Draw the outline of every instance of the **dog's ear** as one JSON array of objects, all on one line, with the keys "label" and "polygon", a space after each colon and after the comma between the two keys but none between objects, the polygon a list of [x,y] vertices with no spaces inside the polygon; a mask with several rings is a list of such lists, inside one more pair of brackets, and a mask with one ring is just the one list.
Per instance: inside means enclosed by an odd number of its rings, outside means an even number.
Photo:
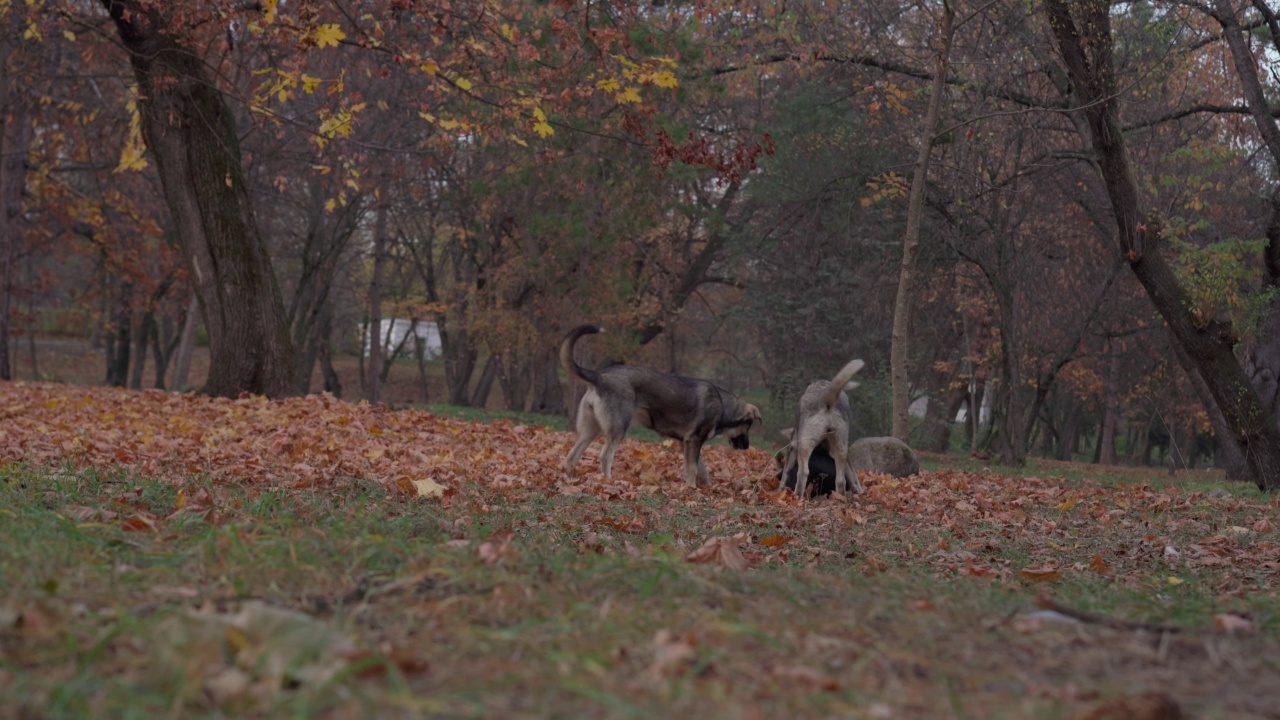
[{"label": "dog's ear", "polygon": [[794,432],[794,428],[785,428],[780,431],[781,435],[789,442],[793,439]]},{"label": "dog's ear", "polygon": [[752,424],[762,423],[762,416],[758,407],[753,404],[747,403],[744,416],[751,419]]}]

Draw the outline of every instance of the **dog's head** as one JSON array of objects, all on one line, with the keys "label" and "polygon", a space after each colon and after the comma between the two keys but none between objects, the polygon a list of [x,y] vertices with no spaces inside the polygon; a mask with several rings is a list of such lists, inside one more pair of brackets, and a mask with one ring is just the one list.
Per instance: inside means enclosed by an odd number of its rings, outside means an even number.
[{"label": "dog's head", "polygon": [[726,430],[725,435],[728,439],[732,448],[741,450],[750,448],[749,433],[751,426],[762,421],[762,417],[758,408],[752,404],[745,404],[742,416],[736,424]]}]

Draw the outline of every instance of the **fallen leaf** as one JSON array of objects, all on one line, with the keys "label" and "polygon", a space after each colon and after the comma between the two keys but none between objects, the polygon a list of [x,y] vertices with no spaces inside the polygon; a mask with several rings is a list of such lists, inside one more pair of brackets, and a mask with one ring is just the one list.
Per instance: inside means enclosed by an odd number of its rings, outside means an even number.
[{"label": "fallen leaf", "polygon": [[697,640],[690,634],[677,636],[665,628],[657,631],[653,641],[653,660],[646,672],[650,679],[657,680],[681,674],[693,665],[696,655]]},{"label": "fallen leaf", "polygon": [[487,564],[496,564],[512,551],[509,548],[514,533],[510,528],[494,534],[488,539],[481,543],[477,550],[478,555]]},{"label": "fallen leaf", "polygon": [[1044,582],[1049,583],[1056,582],[1062,578],[1062,573],[1054,564],[1046,564],[1040,566],[1023,568],[1019,572],[1019,576],[1024,579],[1034,582]]},{"label": "fallen leaf", "polygon": [[1214,615],[1212,619],[1214,626],[1228,632],[1244,634],[1251,634],[1257,631],[1256,625],[1253,620],[1241,615],[1232,613],[1219,613]]},{"label": "fallen leaf", "polygon": [[759,544],[768,547],[774,547],[782,545],[792,541],[795,538],[776,534],[770,534],[759,539]]},{"label": "fallen leaf", "polygon": [[1111,573],[1112,567],[1104,560],[1100,554],[1095,554],[1094,558],[1089,562],[1088,566],[1093,570],[1099,574],[1105,575]]},{"label": "fallen leaf", "polygon": [[746,570],[750,565],[738,548],[739,544],[748,539],[745,534],[739,534],[732,537],[717,537],[706,540],[702,546],[685,556],[685,561],[695,563],[718,563],[734,570]]}]

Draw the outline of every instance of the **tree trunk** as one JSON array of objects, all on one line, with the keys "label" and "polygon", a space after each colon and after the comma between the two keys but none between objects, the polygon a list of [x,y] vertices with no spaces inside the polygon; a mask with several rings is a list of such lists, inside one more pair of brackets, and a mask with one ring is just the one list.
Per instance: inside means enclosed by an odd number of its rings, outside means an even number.
[{"label": "tree trunk", "polygon": [[213,396],[236,397],[245,392],[279,397],[297,395],[292,344],[288,334],[280,291],[255,219],[242,168],[234,117],[207,71],[202,56],[179,44],[164,5],[143,0],[100,0],[111,16],[130,59],[139,88],[139,105],[143,136],[154,160],[204,318],[210,341],[210,374],[203,392]]},{"label": "tree trunk", "polygon": [[539,363],[540,371],[535,371],[533,394],[529,408],[530,411],[542,414],[557,415],[565,414],[564,398],[557,371],[560,366],[557,352],[549,350],[543,353]]},{"label": "tree trunk", "polygon": [[930,159],[935,142],[950,63],[950,52],[954,29],[954,11],[949,0],[944,0],[939,25],[932,86],[926,117],[920,132],[918,152],[914,167],[908,202],[907,218],[891,336],[892,435],[905,443],[909,441],[910,424],[908,412],[910,403],[908,369],[911,342],[910,319],[924,206],[924,197]]},{"label": "tree trunk", "polygon": [[[11,315],[14,304],[15,283],[20,253],[24,243],[21,222],[22,197],[25,181],[27,150],[32,140],[31,103],[25,93],[17,92],[11,86],[12,80],[4,72],[4,63],[0,62],[0,127],[0,380],[13,380],[9,346]],[[3,55],[7,56],[10,48],[5,47]]]},{"label": "tree trunk", "polygon": [[501,365],[501,355],[491,355],[485,365],[471,397],[471,407],[486,408],[493,383],[497,376]]},{"label": "tree trunk", "polygon": [[1119,401],[1119,380],[1120,356],[1115,347],[1115,343],[1108,343],[1107,352],[1109,362],[1104,387],[1104,415],[1099,438],[1100,447],[1099,456],[1099,464],[1110,466],[1116,464],[1115,439],[1117,423],[1120,412]]},{"label": "tree trunk", "polygon": [[1243,456],[1238,445],[1233,440],[1226,421],[1204,380],[1181,347],[1175,344],[1174,348],[1179,362],[1186,373],[1197,396],[1206,408],[1211,427],[1218,442],[1214,462],[1225,470],[1227,478],[1233,480],[1243,480],[1248,478],[1248,469],[1246,460]]},{"label": "tree trunk", "polygon": [[[1162,229],[1160,218],[1142,212],[1138,185],[1126,147],[1119,116],[1118,94],[1112,64],[1112,47],[1109,0],[1045,0],[1048,19],[1090,129],[1091,140],[1117,225],[1120,252],[1206,383],[1247,460],[1251,479],[1264,491],[1280,486],[1280,428],[1275,417],[1266,411],[1234,355],[1235,336],[1228,322],[1204,317],[1181,286],[1173,270],[1161,252]],[[1077,30],[1076,15],[1080,16],[1085,32]]]},{"label": "tree trunk", "polygon": [[132,321],[131,307],[134,287],[128,280],[121,282],[119,294],[110,322],[112,326],[111,331],[107,333],[105,351],[107,368],[106,385],[114,387],[126,387],[130,357]]},{"label": "tree trunk", "polygon": [[186,392],[189,387],[189,377],[192,358],[194,352],[200,312],[197,298],[194,292],[189,302],[179,341],[172,385],[173,389],[178,392]]},{"label": "tree trunk", "polygon": [[372,403],[379,403],[384,341],[381,331],[382,313],[381,314],[382,292],[386,261],[386,250],[387,204],[383,199],[378,205],[373,232],[373,268],[369,291],[369,330],[368,377],[366,381],[366,397]]},{"label": "tree trunk", "polygon": [[141,391],[147,356],[147,351],[154,326],[154,318],[153,311],[147,310],[142,315],[138,324],[138,331],[134,343],[135,347],[133,353],[135,361],[130,374],[129,389]]},{"label": "tree trunk", "polygon": [[319,318],[317,331],[318,341],[318,357],[324,382],[323,389],[337,398],[342,397],[342,387],[340,379],[332,362],[332,349],[333,317],[332,305],[327,305]]}]

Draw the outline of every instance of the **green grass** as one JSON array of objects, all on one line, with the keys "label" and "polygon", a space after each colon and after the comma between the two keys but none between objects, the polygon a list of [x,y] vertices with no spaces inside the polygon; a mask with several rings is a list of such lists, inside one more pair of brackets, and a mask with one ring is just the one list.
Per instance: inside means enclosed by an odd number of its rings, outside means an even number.
[{"label": "green grass", "polygon": [[[1213,640],[1146,637],[1082,626],[1027,628],[1019,624],[1039,587],[1014,578],[1005,582],[938,571],[932,563],[942,543],[1017,568],[1041,558],[1045,546],[1033,535],[1012,537],[996,547],[964,543],[983,536],[981,527],[922,530],[908,506],[872,514],[866,523],[840,522],[840,512],[778,511],[723,501],[681,502],[656,495],[609,501],[586,495],[544,495],[516,504],[493,492],[459,503],[388,498],[380,486],[354,481],[320,492],[212,485],[197,478],[182,487],[99,473],[37,471],[10,466],[0,476],[0,716],[60,718],[125,717],[736,717],[773,716],[1072,718],[1084,701],[1142,689],[1174,687],[1199,717],[1251,717],[1233,694],[1275,698],[1277,620],[1273,593],[1222,594],[1220,572],[1170,570],[1156,561],[1137,560],[1123,582],[1089,573],[1072,573],[1054,587],[1056,598],[1099,613],[1204,628],[1212,611],[1248,612],[1264,629],[1259,636]],[[348,669],[321,683],[274,677],[243,660],[295,635],[200,631],[200,618],[231,618],[254,600],[298,613],[289,617],[309,638],[337,632],[361,649]],[[684,556],[708,537],[750,533],[757,564],[747,573],[684,562]],[[163,518],[203,490],[216,497],[217,516],[158,520],[155,529],[128,530],[127,520],[143,512]],[[1054,521],[1063,545],[1104,542],[1078,512],[1051,509],[1036,519]],[[256,689],[218,700],[209,686],[239,659]],[[511,531],[511,541],[496,563],[486,562],[480,546]],[[1224,526],[1248,521],[1243,510],[1212,519]],[[1159,528],[1181,547],[1197,536]],[[758,542],[766,536],[787,536],[791,541],[769,549]],[[859,507],[888,501],[872,492]],[[1175,588],[1166,579],[1174,572],[1185,580]]]}]

